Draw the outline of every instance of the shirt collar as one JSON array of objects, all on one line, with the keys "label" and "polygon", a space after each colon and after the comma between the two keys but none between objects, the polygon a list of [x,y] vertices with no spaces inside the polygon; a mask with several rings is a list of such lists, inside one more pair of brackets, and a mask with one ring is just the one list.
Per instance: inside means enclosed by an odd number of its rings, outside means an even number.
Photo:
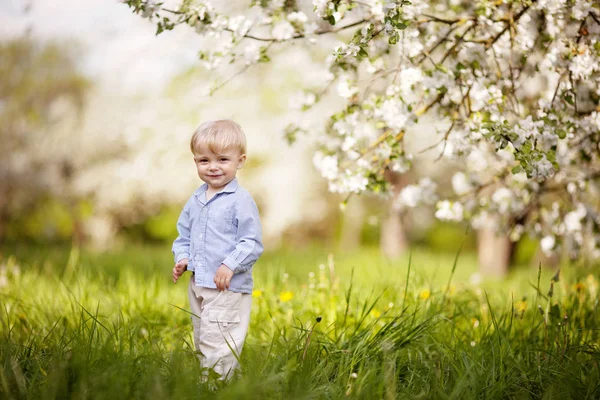
[{"label": "shirt collar", "polygon": [[[239,185],[237,181],[237,178],[235,178],[227,184],[221,191],[216,194],[215,193],[215,197],[220,193],[232,193],[236,191]],[[195,192],[196,197],[204,203],[206,198],[204,194],[205,194],[208,188],[208,186],[205,182],[201,187],[197,189],[196,194]]]},{"label": "shirt collar", "polygon": [[228,193],[232,193],[236,191],[239,185],[238,186],[237,178],[235,178],[227,184],[222,190],[221,192]]}]

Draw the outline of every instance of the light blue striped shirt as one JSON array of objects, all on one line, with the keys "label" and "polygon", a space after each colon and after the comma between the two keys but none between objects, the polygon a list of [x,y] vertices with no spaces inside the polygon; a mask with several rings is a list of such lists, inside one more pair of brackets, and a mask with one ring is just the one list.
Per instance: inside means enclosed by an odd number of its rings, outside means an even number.
[{"label": "light blue striped shirt", "polygon": [[240,186],[235,178],[222,189],[222,191],[214,195],[210,200],[206,201],[207,184],[203,184],[190,198],[184,206],[177,223],[178,236],[174,242],[172,249],[176,262],[184,258],[189,258],[187,269],[195,273],[195,285],[210,288],[216,288],[213,278],[220,265],[224,264],[234,272],[229,290],[242,293],[251,293],[253,287],[252,268],[263,251],[260,220],[257,206],[249,192]]}]

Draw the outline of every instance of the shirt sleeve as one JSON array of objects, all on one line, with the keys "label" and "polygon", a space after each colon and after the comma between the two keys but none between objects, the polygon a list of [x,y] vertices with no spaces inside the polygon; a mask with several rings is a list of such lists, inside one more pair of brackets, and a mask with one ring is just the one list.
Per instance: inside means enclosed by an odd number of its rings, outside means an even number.
[{"label": "shirt sleeve", "polygon": [[184,207],[179,217],[177,222],[177,226],[178,236],[173,243],[172,250],[174,256],[175,264],[179,261],[184,258],[190,258],[190,225],[189,204],[189,200]]},{"label": "shirt sleeve", "polygon": [[238,225],[237,243],[235,248],[225,259],[222,263],[232,270],[236,274],[244,272],[250,269],[258,259],[263,251],[262,235],[258,209],[253,199],[248,196],[242,203],[238,210],[236,217]]}]

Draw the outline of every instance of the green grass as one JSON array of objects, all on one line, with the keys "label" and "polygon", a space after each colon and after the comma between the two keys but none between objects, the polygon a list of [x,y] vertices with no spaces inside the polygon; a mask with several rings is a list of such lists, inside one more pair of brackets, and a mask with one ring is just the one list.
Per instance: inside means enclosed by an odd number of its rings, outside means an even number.
[{"label": "green grass", "polygon": [[0,262],[0,398],[17,399],[184,398],[280,398],[307,399],[320,398],[527,399],[600,398],[598,306],[598,268],[565,266],[558,281],[551,281],[555,272],[522,266],[505,281],[489,280],[476,285],[469,281],[477,269],[473,254],[462,254],[454,265],[454,255],[431,254],[421,248],[397,262],[387,262],[373,248],[330,254],[317,247],[300,251],[281,251],[264,255],[255,268],[255,293],[250,331],[242,356],[243,373],[226,385],[216,381],[200,382],[201,369],[193,351],[191,327],[186,296],[186,281],[175,285],[169,280],[172,261],[168,247],[131,247],[106,254],[53,247],[14,246],[3,250]]}]

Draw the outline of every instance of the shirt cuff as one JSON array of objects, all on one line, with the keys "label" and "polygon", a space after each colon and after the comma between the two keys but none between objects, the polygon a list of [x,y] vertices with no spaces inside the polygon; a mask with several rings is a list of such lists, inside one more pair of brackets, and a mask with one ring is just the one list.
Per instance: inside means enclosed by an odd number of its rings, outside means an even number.
[{"label": "shirt cuff", "polygon": [[177,263],[183,259],[186,258],[188,258],[189,261],[189,254],[183,253],[179,254],[175,257],[175,263]]},{"label": "shirt cuff", "polygon": [[235,273],[238,268],[240,265],[237,261],[232,258],[232,257],[229,256],[221,263],[225,265]]}]

